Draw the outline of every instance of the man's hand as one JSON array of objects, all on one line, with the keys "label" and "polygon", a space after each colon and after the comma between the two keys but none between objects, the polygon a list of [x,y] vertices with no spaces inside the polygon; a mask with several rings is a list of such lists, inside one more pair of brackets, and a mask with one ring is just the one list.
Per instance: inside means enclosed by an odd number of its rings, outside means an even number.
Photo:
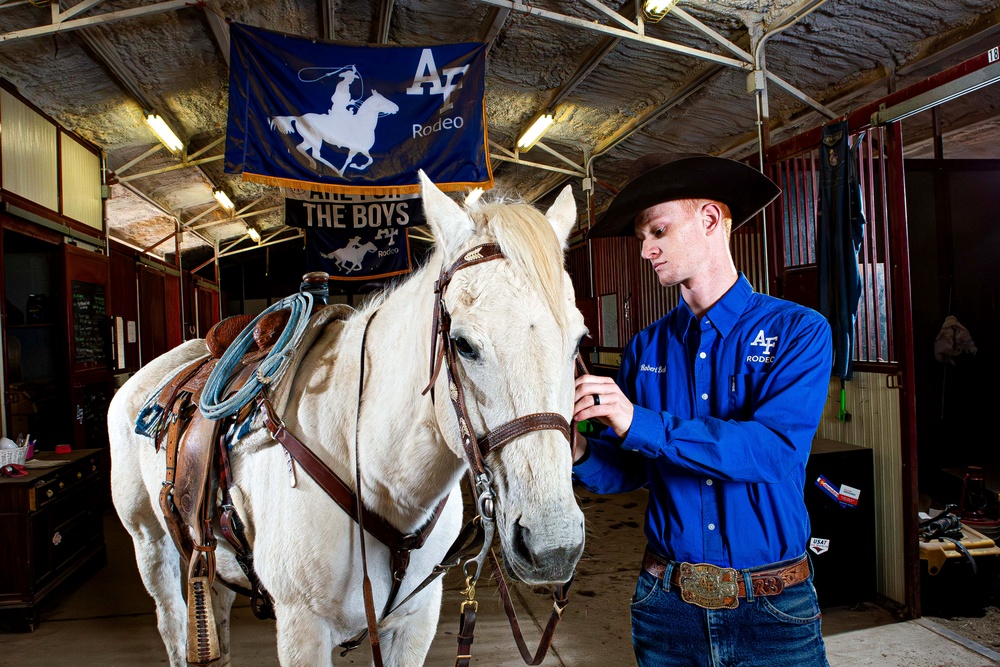
[{"label": "man's hand", "polygon": [[[628,432],[633,418],[634,407],[612,378],[589,375],[582,375],[576,379],[574,414],[574,420],[596,419],[600,422],[611,427],[619,437],[624,438]],[[586,450],[575,446],[575,460]]]}]

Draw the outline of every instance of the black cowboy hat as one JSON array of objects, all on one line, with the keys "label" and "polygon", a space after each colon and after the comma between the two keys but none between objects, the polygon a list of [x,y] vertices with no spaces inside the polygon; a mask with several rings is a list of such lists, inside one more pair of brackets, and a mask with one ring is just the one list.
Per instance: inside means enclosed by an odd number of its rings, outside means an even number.
[{"label": "black cowboy hat", "polygon": [[634,218],[642,211],[658,204],[679,199],[708,199],[724,203],[730,208],[733,230],[754,216],[781,193],[781,189],[769,178],[750,166],[734,160],[702,154],[697,155],[657,153],[640,157],[633,163],[627,183],[615,197],[601,218],[589,232],[588,238],[595,238],[632,235]]}]

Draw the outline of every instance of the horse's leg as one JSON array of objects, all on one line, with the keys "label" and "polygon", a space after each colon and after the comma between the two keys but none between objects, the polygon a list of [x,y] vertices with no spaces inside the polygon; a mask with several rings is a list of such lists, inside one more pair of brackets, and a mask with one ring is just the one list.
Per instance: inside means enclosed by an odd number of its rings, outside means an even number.
[{"label": "horse's leg", "polygon": [[296,146],[297,150],[304,155],[309,162],[310,168],[314,170],[316,169],[316,161],[308,154],[311,148],[314,154],[318,152],[314,146],[310,145],[308,139]]},{"label": "horse's leg", "polygon": [[361,154],[365,156],[368,160],[368,162],[362,165],[352,165],[352,167],[356,169],[361,170],[365,169],[373,163],[373,159],[367,151],[361,151]]},{"label": "horse's leg", "polygon": [[221,657],[218,667],[224,667],[231,664],[230,652],[231,624],[230,626],[232,604],[237,594],[217,581],[213,587],[213,611],[217,627]]},{"label": "horse's leg", "polygon": [[380,639],[382,643],[386,666],[399,667],[419,667],[423,665],[436,632],[441,608],[442,586],[440,582],[428,588],[430,592],[425,600],[405,615],[390,616],[380,628]]},{"label": "horse's leg", "polygon": [[187,609],[182,595],[181,582],[180,557],[172,541],[152,514],[151,504],[148,515],[142,519],[135,515],[121,517],[133,540],[139,572],[145,587],[154,600],[156,609],[157,625],[166,649],[171,667],[186,667],[186,643]]},{"label": "horse's leg", "polygon": [[345,162],[341,173],[345,173],[354,157],[357,155],[357,151],[353,149],[349,149],[347,160]]},{"label": "horse's leg", "polygon": [[317,667],[326,667],[332,665],[332,652],[333,646],[331,632],[325,620],[315,615],[307,605],[299,603],[286,604],[276,601],[275,606],[277,637],[277,649],[280,666],[285,667],[295,667],[306,665]]},{"label": "horse's leg", "polygon": [[337,169],[333,164],[321,156],[321,143],[319,148],[314,148],[313,152],[313,156],[320,162],[328,166],[339,176],[343,175],[342,171]]}]

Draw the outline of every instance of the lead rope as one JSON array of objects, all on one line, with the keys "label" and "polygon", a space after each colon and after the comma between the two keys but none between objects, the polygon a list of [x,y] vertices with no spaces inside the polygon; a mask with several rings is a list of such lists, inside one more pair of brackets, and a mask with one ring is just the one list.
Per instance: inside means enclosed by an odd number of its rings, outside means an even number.
[{"label": "lead rope", "polygon": [[375,667],[383,667],[378,630],[378,622],[376,617],[371,582],[368,570],[366,545],[363,513],[360,509],[363,503],[361,481],[359,447],[360,414],[364,385],[365,357],[366,338],[372,322],[378,311],[376,309],[369,318],[364,329],[361,344],[358,394],[355,436],[355,477],[358,508],[358,521],[363,569],[363,593],[368,631]]}]

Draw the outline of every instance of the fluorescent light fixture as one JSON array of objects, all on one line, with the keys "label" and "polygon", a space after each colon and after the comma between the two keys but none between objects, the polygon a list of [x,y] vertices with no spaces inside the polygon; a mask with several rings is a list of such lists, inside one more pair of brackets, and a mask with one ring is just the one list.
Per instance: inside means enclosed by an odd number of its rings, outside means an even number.
[{"label": "fluorescent light fixture", "polygon": [[183,148],[183,143],[159,115],[147,114],[144,120],[158,138],[171,152],[175,153],[180,152]]},{"label": "fluorescent light fixture", "polygon": [[517,143],[518,150],[529,150],[545,133],[555,120],[553,114],[542,114],[535,118],[535,119],[528,128],[521,136]]},{"label": "fluorescent light fixture", "polygon": [[254,242],[259,244],[261,241],[261,236],[259,232],[254,225],[247,224],[247,233]]},{"label": "fluorescent light fixture", "polygon": [[643,14],[645,19],[649,22],[657,22],[663,18],[678,2],[678,0],[645,0],[643,7]]},{"label": "fluorescent light fixture", "polygon": [[213,195],[221,207],[228,211],[234,211],[235,206],[223,189],[213,189]]}]

